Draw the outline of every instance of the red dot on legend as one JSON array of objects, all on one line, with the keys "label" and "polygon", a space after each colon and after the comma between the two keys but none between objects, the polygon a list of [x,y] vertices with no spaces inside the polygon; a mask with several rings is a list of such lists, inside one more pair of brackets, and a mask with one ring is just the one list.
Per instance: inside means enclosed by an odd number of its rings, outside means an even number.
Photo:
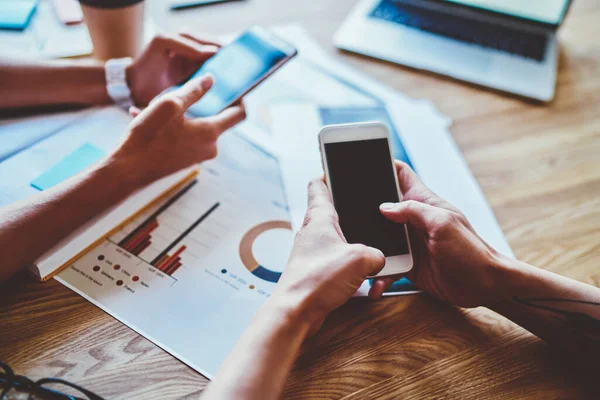
[{"label": "red dot on legend", "polygon": [[115,283],[119,286],[122,286],[123,285],[123,281],[121,280],[119,280]]},{"label": "red dot on legend", "polygon": [[249,287],[251,290],[255,288],[255,286],[253,285],[249,285]]},{"label": "red dot on legend", "polygon": [[121,266],[118,264],[117,264],[113,266],[114,270],[120,270]]},{"label": "red dot on legend", "polygon": [[140,278],[137,276],[135,276],[131,279],[135,282],[139,281]]}]

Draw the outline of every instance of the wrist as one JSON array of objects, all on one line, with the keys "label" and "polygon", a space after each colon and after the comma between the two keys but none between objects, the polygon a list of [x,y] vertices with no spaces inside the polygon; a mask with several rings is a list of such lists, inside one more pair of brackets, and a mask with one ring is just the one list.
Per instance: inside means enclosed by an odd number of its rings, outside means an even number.
[{"label": "wrist", "polygon": [[[88,102],[92,104],[110,104],[112,101],[107,91],[105,81],[105,75],[104,66],[100,63],[92,63],[86,66],[87,71],[86,75],[90,77],[82,78],[87,80],[87,82],[95,82],[90,86],[88,91],[82,91],[88,99],[94,99]],[[92,74],[94,78],[92,79]]]},{"label": "wrist", "polygon": [[111,185],[123,191],[128,191],[132,193],[142,188],[150,183],[140,167],[139,163],[125,156],[116,152],[101,160],[94,168],[94,172],[112,183]]},{"label": "wrist", "polygon": [[130,90],[131,94],[131,98],[134,105],[140,104],[139,99],[135,96],[136,90],[134,89],[136,86],[136,64],[137,63],[133,62],[126,67],[125,71],[126,83]]},{"label": "wrist", "polygon": [[483,305],[493,309],[493,305],[509,300],[512,300],[515,295],[515,289],[523,280],[527,281],[527,272],[523,264],[516,260],[498,253],[494,257],[491,263],[491,272],[490,277],[493,287],[491,291],[490,301]]},{"label": "wrist", "polygon": [[306,301],[298,301],[292,296],[275,294],[264,304],[263,311],[273,316],[284,325],[286,329],[290,329],[298,335],[302,337],[302,340],[319,329],[326,315],[315,310],[308,306]]},{"label": "wrist", "polygon": [[[48,92],[52,96],[52,100],[44,100],[45,103],[51,104],[57,101],[64,104],[84,104],[88,105],[101,104],[110,104],[112,101],[107,91],[104,65],[95,61],[59,61],[54,63],[57,76],[51,78],[46,85]],[[65,86],[65,82],[69,82],[69,87]]]}]

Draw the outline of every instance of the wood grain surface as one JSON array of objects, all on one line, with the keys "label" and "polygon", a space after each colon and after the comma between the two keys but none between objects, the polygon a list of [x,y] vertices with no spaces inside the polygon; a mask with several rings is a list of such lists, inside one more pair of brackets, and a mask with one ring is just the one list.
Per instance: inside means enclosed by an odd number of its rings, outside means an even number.
[{"label": "wood grain surface", "polygon": [[[517,256],[523,261],[600,287],[600,39],[600,3],[596,0],[576,0],[560,34],[561,50],[556,100],[548,105],[533,104],[437,76],[334,50],[331,37],[356,0],[283,1],[279,0],[250,0],[178,12],[166,12],[168,1],[147,2],[149,14],[166,30],[221,34],[253,24],[301,23],[331,54],[414,98],[427,98],[454,120],[452,134],[489,200]],[[499,315],[482,308],[466,310],[456,308],[423,294],[372,303],[364,299],[353,300],[330,317],[322,331],[305,345],[287,385],[284,398],[295,399],[560,399],[600,398],[600,384],[588,380],[560,358],[540,340]],[[55,281],[39,285],[22,273],[0,288],[0,359],[7,361],[20,373],[34,378],[57,376],[77,382],[110,399],[198,399],[208,380]]]}]

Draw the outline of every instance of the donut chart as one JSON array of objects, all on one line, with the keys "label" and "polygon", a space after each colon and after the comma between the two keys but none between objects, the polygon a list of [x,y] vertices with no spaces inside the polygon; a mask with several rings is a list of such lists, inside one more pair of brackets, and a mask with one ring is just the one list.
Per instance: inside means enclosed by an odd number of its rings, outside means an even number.
[{"label": "donut chart", "polygon": [[286,221],[269,221],[257,225],[248,231],[243,237],[240,243],[239,249],[239,253],[241,260],[244,265],[252,274],[261,279],[273,283],[277,283],[282,273],[270,269],[266,266],[261,265],[256,259],[253,253],[253,245],[257,238],[264,232],[274,229],[286,229],[291,231],[292,229],[290,222]]}]

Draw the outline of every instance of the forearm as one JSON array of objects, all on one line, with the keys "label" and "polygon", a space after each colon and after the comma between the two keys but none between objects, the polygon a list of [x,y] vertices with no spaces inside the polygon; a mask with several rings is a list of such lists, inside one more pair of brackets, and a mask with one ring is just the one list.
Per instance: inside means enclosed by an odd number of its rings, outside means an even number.
[{"label": "forearm", "polygon": [[139,178],[129,173],[128,166],[125,162],[106,159],[95,166],[59,185],[30,198],[6,207],[0,210],[0,253],[3,259],[0,268],[0,282],[6,280],[20,269],[31,264],[43,254],[72,232],[113,205],[124,199],[143,184]]},{"label": "forearm", "polygon": [[502,293],[500,298],[488,306],[517,323],[555,347],[579,360],[587,359],[596,361],[600,356],[600,289],[514,260],[503,260],[497,279]]},{"label": "forearm", "polygon": [[308,334],[310,326],[306,320],[300,314],[279,305],[271,298],[260,310],[249,327],[228,357],[214,380],[204,394],[203,399],[276,399],[280,398],[288,375],[296,358],[302,343]]},{"label": "forearm", "polygon": [[8,109],[39,106],[44,105],[80,105],[109,104],[111,100],[106,90],[106,86],[104,68],[102,64],[90,61],[53,61],[49,62],[37,61],[20,61],[8,59],[0,59],[0,87],[2,87],[2,96],[0,96],[0,109]]}]

